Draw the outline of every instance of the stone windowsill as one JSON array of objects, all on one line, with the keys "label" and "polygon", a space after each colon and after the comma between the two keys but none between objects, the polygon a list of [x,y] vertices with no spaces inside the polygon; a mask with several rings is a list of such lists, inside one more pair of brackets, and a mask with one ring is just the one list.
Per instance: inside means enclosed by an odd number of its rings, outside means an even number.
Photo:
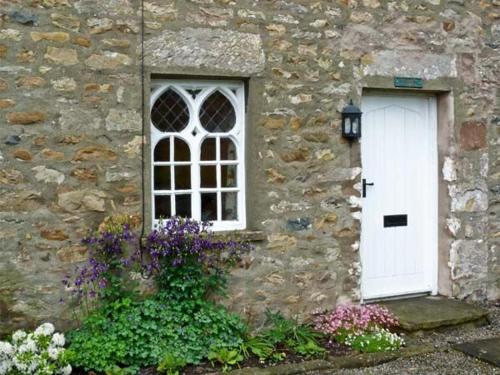
[{"label": "stone windowsill", "polygon": [[[255,231],[249,230],[231,230],[227,231],[213,231],[212,233],[215,239],[220,240],[229,240],[240,241],[255,242],[259,242],[267,240],[267,237],[264,231],[260,231],[256,230]],[[143,242],[146,240],[147,236],[142,237]]]}]

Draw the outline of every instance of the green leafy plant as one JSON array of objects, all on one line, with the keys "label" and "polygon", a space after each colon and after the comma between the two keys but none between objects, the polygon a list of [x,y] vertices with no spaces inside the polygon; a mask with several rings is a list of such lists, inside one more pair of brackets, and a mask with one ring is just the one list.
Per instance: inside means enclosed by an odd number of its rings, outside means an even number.
[{"label": "green leafy plant", "polygon": [[308,341],[305,343],[299,343],[294,346],[293,349],[296,353],[302,356],[309,357],[316,357],[321,355],[325,353],[325,349],[324,349],[316,343],[313,341]]},{"label": "green leafy plant", "polygon": [[207,357],[209,349],[212,345],[238,347],[242,342],[242,336],[247,329],[238,316],[230,313],[225,308],[208,301],[189,301],[172,303],[156,296],[142,301],[121,300],[98,310],[85,319],[82,327],[69,333],[70,347],[76,354],[72,364],[87,370],[103,371],[115,365],[122,367],[142,367],[156,365],[162,360],[165,353],[183,357],[187,363],[197,364]]},{"label": "green leafy plant", "polygon": [[246,358],[250,357],[252,353],[253,354],[258,357],[261,362],[271,359],[273,354],[275,350],[274,344],[269,340],[265,337],[261,335],[248,337],[241,345],[240,350]]},{"label": "green leafy plant", "polygon": [[137,371],[137,369],[132,367],[133,368],[122,368],[118,366],[115,365],[115,366],[109,368],[105,370],[105,375],[132,375],[136,373]]},{"label": "green leafy plant", "polygon": [[262,334],[266,337],[275,345],[281,345],[291,349],[292,350],[301,355],[312,356],[317,356],[325,352],[319,345],[318,342],[322,335],[314,330],[312,326],[307,324],[299,324],[297,320],[286,319],[281,312],[273,312],[268,310],[266,313],[267,318],[271,325],[268,331]]},{"label": "green leafy plant", "polygon": [[224,347],[220,348],[212,347],[210,351],[207,356],[209,361],[211,361],[213,366],[215,361],[222,365],[223,372],[230,371],[231,367],[236,365],[244,359],[243,355],[242,355],[238,349]]},{"label": "green leafy plant", "polygon": [[160,362],[157,369],[158,373],[163,373],[167,375],[179,375],[179,370],[187,365],[186,360],[182,356],[173,354],[171,353],[167,353]]},{"label": "green leafy plant", "polygon": [[267,310],[266,315],[269,327],[257,335],[247,337],[242,345],[240,350],[245,357],[249,357],[251,353],[258,357],[260,362],[270,361],[277,362],[284,360],[288,351],[293,351],[301,356],[314,357],[322,355],[325,351],[319,344],[318,341],[323,335],[315,331],[311,325],[305,324],[301,324],[296,320],[286,319],[281,312],[274,312]]}]

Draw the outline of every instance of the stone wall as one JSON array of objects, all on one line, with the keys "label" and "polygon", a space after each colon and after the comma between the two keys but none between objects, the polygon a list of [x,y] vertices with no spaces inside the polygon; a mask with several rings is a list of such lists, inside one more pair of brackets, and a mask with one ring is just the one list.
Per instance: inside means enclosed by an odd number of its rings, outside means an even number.
[{"label": "stone wall", "polygon": [[[359,145],[350,146],[340,137],[340,111],[350,98],[359,103],[363,88],[388,85],[394,75],[417,75],[426,79],[426,88],[445,87],[454,95],[454,116],[445,154],[440,157],[441,180],[447,185],[445,256],[450,276],[448,294],[459,298],[498,299],[499,291],[500,188],[498,86],[499,81],[500,5],[499,0],[267,0],[144,0],[146,91],[151,74],[218,77],[240,77],[249,79],[248,130],[248,229],[262,232],[266,239],[233,275],[229,306],[256,320],[268,305],[292,315],[344,301],[359,299],[360,167]],[[63,294],[60,279],[86,257],[86,249],[78,243],[83,234],[113,212],[141,215],[141,9],[138,0],[0,0],[0,332],[12,325],[28,325],[39,320],[64,321],[71,316],[60,299]]]}]

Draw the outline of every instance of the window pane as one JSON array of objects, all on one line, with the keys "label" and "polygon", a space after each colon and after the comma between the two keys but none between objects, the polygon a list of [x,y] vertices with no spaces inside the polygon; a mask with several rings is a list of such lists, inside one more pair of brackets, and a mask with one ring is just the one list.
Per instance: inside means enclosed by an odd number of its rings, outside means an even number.
[{"label": "window pane", "polygon": [[151,112],[151,120],[155,127],[164,132],[178,132],[185,128],[189,121],[189,111],[187,105],[182,97],[172,89],[168,89],[159,97],[153,105]]},{"label": "window pane", "polygon": [[231,139],[227,138],[221,138],[220,141],[220,149],[221,155],[220,159],[223,160],[236,160],[237,158],[236,149],[235,145]]},{"label": "window pane", "polygon": [[170,161],[170,138],[168,137],[159,141],[156,146],[154,152],[154,160],[157,161]]},{"label": "window pane", "polygon": [[155,198],[155,219],[165,218],[169,218],[172,216],[171,213],[171,207],[170,196],[166,195],[156,195]]},{"label": "window pane", "polygon": [[217,193],[201,193],[201,215],[202,221],[213,221],[217,220]]},{"label": "window pane", "polygon": [[233,192],[224,192],[220,195],[222,195],[222,220],[236,220],[238,219],[237,214],[237,193]]},{"label": "window pane", "polygon": [[190,161],[190,150],[188,144],[182,140],[178,138],[175,138],[174,143],[174,161]]},{"label": "window pane", "polygon": [[176,208],[176,216],[187,217],[191,217],[191,196],[192,195],[189,194],[185,195],[177,195],[175,196]]},{"label": "window pane", "polygon": [[236,187],[237,185],[236,181],[237,177],[237,166],[235,165],[222,165],[221,168],[221,187]]},{"label": "window pane", "polygon": [[200,122],[205,129],[210,132],[228,132],[234,127],[236,120],[236,114],[232,104],[226,96],[219,91],[216,91],[205,100],[200,109]]},{"label": "window pane", "polygon": [[154,189],[157,190],[170,190],[171,188],[170,167],[168,166],[155,166],[154,169]]},{"label": "window pane", "polygon": [[216,166],[200,166],[201,180],[201,187],[208,188],[213,188],[217,187],[216,172]]},{"label": "window pane", "polygon": [[188,164],[188,166],[175,166],[175,188],[176,190],[185,189],[190,189],[191,187],[191,168]]},{"label": "window pane", "polygon": [[201,160],[210,161],[215,161],[216,159],[216,139],[214,138],[208,138],[203,141],[201,148]]}]

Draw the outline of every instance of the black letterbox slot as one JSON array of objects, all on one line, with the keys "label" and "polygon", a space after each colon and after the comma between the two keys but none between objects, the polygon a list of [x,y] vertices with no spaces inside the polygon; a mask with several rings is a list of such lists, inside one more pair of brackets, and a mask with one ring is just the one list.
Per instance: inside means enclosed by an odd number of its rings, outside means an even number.
[{"label": "black letterbox slot", "polygon": [[385,216],[384,217],[384,227],[392,227],[407,226],[408,224],[407,215],[387,215]]}]

